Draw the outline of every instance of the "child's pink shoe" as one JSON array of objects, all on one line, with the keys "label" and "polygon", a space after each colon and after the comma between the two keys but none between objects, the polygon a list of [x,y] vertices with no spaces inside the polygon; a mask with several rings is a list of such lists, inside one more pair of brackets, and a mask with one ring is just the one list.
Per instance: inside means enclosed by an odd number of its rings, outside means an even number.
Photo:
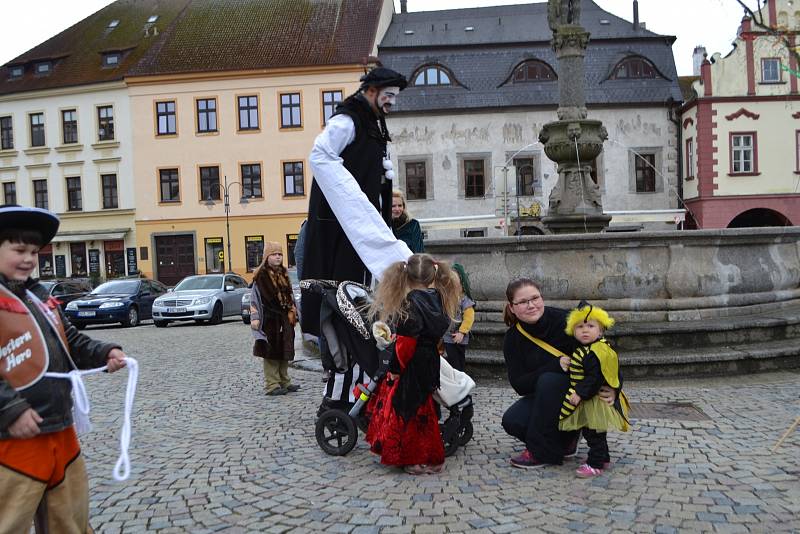
[{"label": "child's pink shoe", "polygon": [[576,475],[580,478],[592,478],[603,474],[603,469],[594,468],[587,464],[582,464],[576,471]]}]

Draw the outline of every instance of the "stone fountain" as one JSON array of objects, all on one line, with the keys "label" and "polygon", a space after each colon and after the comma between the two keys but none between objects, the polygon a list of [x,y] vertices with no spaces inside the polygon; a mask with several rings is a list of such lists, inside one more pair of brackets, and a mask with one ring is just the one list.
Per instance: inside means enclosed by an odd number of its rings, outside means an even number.
[{"label": "stone fountain", "polygon": [[548,215],[541,221],[552,233],[581,233],[598,232],[607,227],[611,217],[603,213],[601,195],[598,187],[591,179],[591,164],[603,150],[603,141],[609,136],[601,121],[588,119],[585,98],[584,58],[590,35],[580,24],[580,0],[549,0],[548,11],[548,21],[553,33],[552,45],[559,63],[559,106],[557,112],[558,120],[544,125],[539,136],[546,155],[558,165],[558,180],[550,195]]}]

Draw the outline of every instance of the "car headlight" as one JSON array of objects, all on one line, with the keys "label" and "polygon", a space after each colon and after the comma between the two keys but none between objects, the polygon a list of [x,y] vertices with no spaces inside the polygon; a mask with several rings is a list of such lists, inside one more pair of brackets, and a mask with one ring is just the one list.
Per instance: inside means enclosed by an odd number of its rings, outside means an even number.
[{"label": "car headlight", "polygon": [[243,304],[248,303],[251,301],[251,295],[250,293],[246,293],[243,295],[242,302]]},{"label": "car headlight", "polygon": [[194,300],[193,304],[198,305],[209,304],[207,303],[211,302],[211,298],[209,297],[201,297],[194,299]]},{"label": "car headlight", "polygon": [[154,306],[163,306],[163,301],[159,299],[156,299],[153,303]]},{"label": "car headlight", "polygon": [[77,310],[78,307],[76,302],[74,301],[72,301],[68,303],[65,309],[68,310]]},{"label": "car headlight", "polygon": [[110,301],[102,304],[98,307],[101,309],[116,308],[124,306],[124,303],[120,301]]}]

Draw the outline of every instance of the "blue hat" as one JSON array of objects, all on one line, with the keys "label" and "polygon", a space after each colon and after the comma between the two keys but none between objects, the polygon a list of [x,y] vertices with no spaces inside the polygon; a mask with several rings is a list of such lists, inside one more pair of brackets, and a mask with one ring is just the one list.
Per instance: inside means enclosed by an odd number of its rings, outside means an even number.
[{"label": "blue hat", "polygon": [[57,232],[60,224],[60,221],[57,215],[45,209],[30,207],[25,207],[13,204],[0,205],[0,228],[8,229],[27,230],[33,230],[41,233],[43,240],[42,245],[46,245],[53,239]]}]

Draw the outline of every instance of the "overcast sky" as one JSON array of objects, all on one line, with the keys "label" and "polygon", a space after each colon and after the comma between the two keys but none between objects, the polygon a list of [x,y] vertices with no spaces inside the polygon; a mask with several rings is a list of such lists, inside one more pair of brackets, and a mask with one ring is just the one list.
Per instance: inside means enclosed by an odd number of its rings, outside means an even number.
[{"label": "overcast sky", "polygon": [[[646,23],[649,30],[662,34],[675,35],[678,40],[672,45],[679,75],[692,75],[692,51],[696,45],[703,44],[710,54],[717,52],[725,54],[729,51],[743,13],[735,0],[639,0],[640,20]],[[0,32],[0,66],[110,3],[110,0],[0,0],[2,7],[3,28]],[[531,0],[408,0],[409,11],[450,9],[462,7],[480,7],[494,5],[529,3]],[[594,0],[604,9],[627,20],[632,20],[632,0]],[[399,12],[399,0],[395,0],[396,7]]]}]

